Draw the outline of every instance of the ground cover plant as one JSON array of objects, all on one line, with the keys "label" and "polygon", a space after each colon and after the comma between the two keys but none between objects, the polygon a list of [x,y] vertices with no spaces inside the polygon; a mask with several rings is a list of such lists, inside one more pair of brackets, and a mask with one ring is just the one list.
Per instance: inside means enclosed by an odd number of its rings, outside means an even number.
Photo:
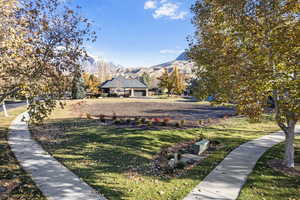
[{"label": "ground cover plant", "polygon": [[[261,158],[258,162],[252,173],[248,178],[247,182],[241,192],[240,196],[238,200],[276,200],[282,199],[291,200],[296,200],[300,199],[300,176],[290,175],[285,173],[279,172],[270,167],[268,164],[271,160],[277,159],[278,160],[283,158],[284,154],[284,144],[282,143],[268,150]],[[296,136],[295,145],[295,163],[299,163],[300,163],[300,136]],[[296,164],[296,167],[300,173],[300,165]]]},{"label": "ground cover plant", "polygon": [[6,191],[0,192],[0,200],[11,199],[16,199],[23,200],[27,199],[34,200],[43,200],[45,199],[42,194],[39,190],[35,185],[29,176],[23,171],[18,162],[11,151],[7,141],[8,133],[8,129],[12,120],[19,114],[25,110],[25,108],[18,108],[9,110],[10,117],[4,117],[1,112],[0,121],[0,180],[0,187]]},{"label": "ground cover plant", "polygon": [[[43,146],[48,151],[57,159],[85,181],[109,199],[136,199],[140,200],[157,199],[181,199],[186,195],[232,150],[241,144],[247,141],[272,132],[278,129],[275,124],[270,121],[271,117],[265,117],[262,123],[250,123],[246,118],[240,117],[229,118],[220,123],[203,128],[180,130],[182,129],[164,130],[140,130],[132,128],[119,128],[107,126],[101,126],[101,119],[91,119],[75,117],[74,111],[71,106],[67,106],[67,110],[57,110],[51,118],[44,125],[31,127],[35,137]],[[224,146],[211,154],[197,166],[176,177],[158,176],[151,171],[151,164],[155,155],[163,148],[167,146],[171,146],[177,143],[191,140],[200,136],[204,135],[207,139],[220,141]]]}]

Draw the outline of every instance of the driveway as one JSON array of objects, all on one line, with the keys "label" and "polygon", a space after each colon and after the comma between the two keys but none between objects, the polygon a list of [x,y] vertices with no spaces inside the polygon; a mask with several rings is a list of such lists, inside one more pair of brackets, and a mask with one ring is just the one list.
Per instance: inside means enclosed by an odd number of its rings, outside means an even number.
[{"label": "driveway", "polygon": [[[26,105],[26,102],[6,102],[6,108],[7,110],[19,107]],[[1,103],[0,108],[0,112],[3,112],[3,108]]]}]

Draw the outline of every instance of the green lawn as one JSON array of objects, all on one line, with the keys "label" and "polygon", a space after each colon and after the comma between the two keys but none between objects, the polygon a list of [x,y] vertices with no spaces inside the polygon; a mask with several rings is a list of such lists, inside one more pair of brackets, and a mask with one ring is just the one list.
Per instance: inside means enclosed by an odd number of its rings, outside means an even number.
[{"label": "green lawn", "polygon": [[[179,130],[162,130],[158,131],[148,130],[120,129],[100,126],[98,120],[92,120],[73,118],[74,114],[67,111],[56,111],[51,120],[39,127],[32,127],[35,137],[42,143],[43,147],[62,163],[74,172],[89,184],[109,199],[153,200],[181,199],[186,195],[232,150],[241,144],[247,141],[272,132],[279,129],[267,116],[261,123],[250,123],[244,118],[233,118],[225,121],[218,125],[213,126],[201,129]],[[202,133],[208,138],[221,141],[225,146],[212,154],[199,165],[180,177],[173,178],[159,177],[153,175],[149,170],[149,166],[152,156],[159,152],[161,147],[192,139],[197,137]]]},{"label": "green lawn", "polygon": [[[277,159],[282,159],[284,152],[284,144],[282,143],[275,146],[265,153],[262,157],[258,162],[253,172],[249,177],[247,182],[241,192],[240,196],[238,200],[300,200],[300,177],[293,176],[289,176],[282,173],[276,171],[271,168],[266,164],[268,160]],[[296,136],[295,161],[300,164],[300,136]]]},{"label": "green lawn", "polygon": [[13,189],[10,194],[0,194],[0,199],[8,199],[12,200],[16,199],[21,200],[41,200],[45,199],[41,193],[37,188],[31,179],[22,169],[11,151],[7,142],[8,129],[11,122],[16,116],[25,110],[24,108],[17,108],[8,111],[10,115],[9,117],[4,117],[2,112],[0,115],[0,178],[0,186],[8,187],[9,190]]}]

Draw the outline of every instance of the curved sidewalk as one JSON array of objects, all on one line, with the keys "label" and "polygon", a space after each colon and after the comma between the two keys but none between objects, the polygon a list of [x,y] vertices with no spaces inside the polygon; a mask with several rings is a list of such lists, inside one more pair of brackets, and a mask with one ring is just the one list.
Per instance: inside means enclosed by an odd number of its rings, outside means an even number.
[{"label": "curved sidewalk", "polygon": [[[248,176],[252,171],[258,160],[269,148],[285,140],[284,132],[277,132],[248,142],[243,144],[234,150],[203,180],[200,184],[196,186],[188,196],[183,199],[186,200],[233,200],[237,199],[242,188],[246,181]],[[300,131],[300,126],[297,126],[296,133]]]},{"label": "curved sidewalk", "polygon": [[93,189],[55,159],[45,151],[43,149],[40,145],[31,138],[27,123],[22,120],[24,118],[28,119],[28,113],[23,113],[16,118],[12,123],[10,127],[10,132],[8,141],[17,159],[25,171],[30,174],[33,180],[47,199],[52,200],[106,200],[103,196],[99,194]]}]

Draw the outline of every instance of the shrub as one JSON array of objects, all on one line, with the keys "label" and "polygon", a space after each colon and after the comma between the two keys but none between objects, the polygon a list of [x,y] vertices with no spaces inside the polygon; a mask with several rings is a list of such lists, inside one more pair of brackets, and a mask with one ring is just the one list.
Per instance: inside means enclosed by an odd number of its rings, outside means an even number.
[{"label": "shrub", "polygon": [[120,124],[125,124],[125,120],[124,119],[120,119]]},{"label": "shrub", "polygon": [[103,93],[102,92],[101,97],[108,97],[110,95],[107,93]]},{"label": "shrub", "polygon": [[185,120],[180,120],[180,126],[184,126],[185,122]]},{"label": "shrub", "polygon": [[198,120],[198,124],[201,126],[205,124],[204,123],[203,120]]},{"label": "shrub", "polygon": [[148,121],[147,124],[148,126],[152,126],[152,121]]},{"label": "shrub", "polygon": [[163,121],[163,125],[166,126],[167,126],[168,122],[172,119],[168,118],[164,118]]},{"label": "shrub", "polygon": [[180,123],[178,122],[176,122],[175,125],[177,127],[181,127]]},{"label": "shrub", "polygon": [[179,161],[176,166],[176,168],[181,169],[185,169],[183,168],[187,165],[184,163],[185,162]]},{"label": "shrub", "polygon": [[122,122],[119,120],[114,120],[114,124],[120,124]]},{"label": "shrub", "polygon": [[179,161],[182,157],[182,154],[180,153],[178,153],[178,159]]},{"label": "shrub", "polygon": [[208,123],[211,123],[212,121],[211,117],[210,119],[209,117],[207,120]]},{"label": "shrub", "polygon": [[162,121],[158,118],[154,118],[154,122],[156,123],[160,123]]},{"label": "shrub", "polygon": [[140,125],[142,123],[140,118],[138,117],[135,118],[135,123],[136,125]]},{"label": "shrub", "polygon": [[146,118],[142,118],[141,121],[143,123],[147,122],[146,121]]},{"label": "shrub", "polygon": [[105,117],[102,113],[99,117],[100,121],[104,123],[105,121]]},{"label": "shrub", "polygon": [[117,116],[115,112],[113,112],[112,120],[116,120],[117,118]]},{"label": "shrub", "polygon": [[168,160],[173,159],[174,158],[174,154],[167,154],[166,157]]},{"label": "shrub", "polygon": [[92,119],[91,114],[87,113],[86,114],[87,119]]},{"label": "shrub", "polygon": [[131,119],[127,119],[126,122],[128,124],[132,123],[131,122]]}]

